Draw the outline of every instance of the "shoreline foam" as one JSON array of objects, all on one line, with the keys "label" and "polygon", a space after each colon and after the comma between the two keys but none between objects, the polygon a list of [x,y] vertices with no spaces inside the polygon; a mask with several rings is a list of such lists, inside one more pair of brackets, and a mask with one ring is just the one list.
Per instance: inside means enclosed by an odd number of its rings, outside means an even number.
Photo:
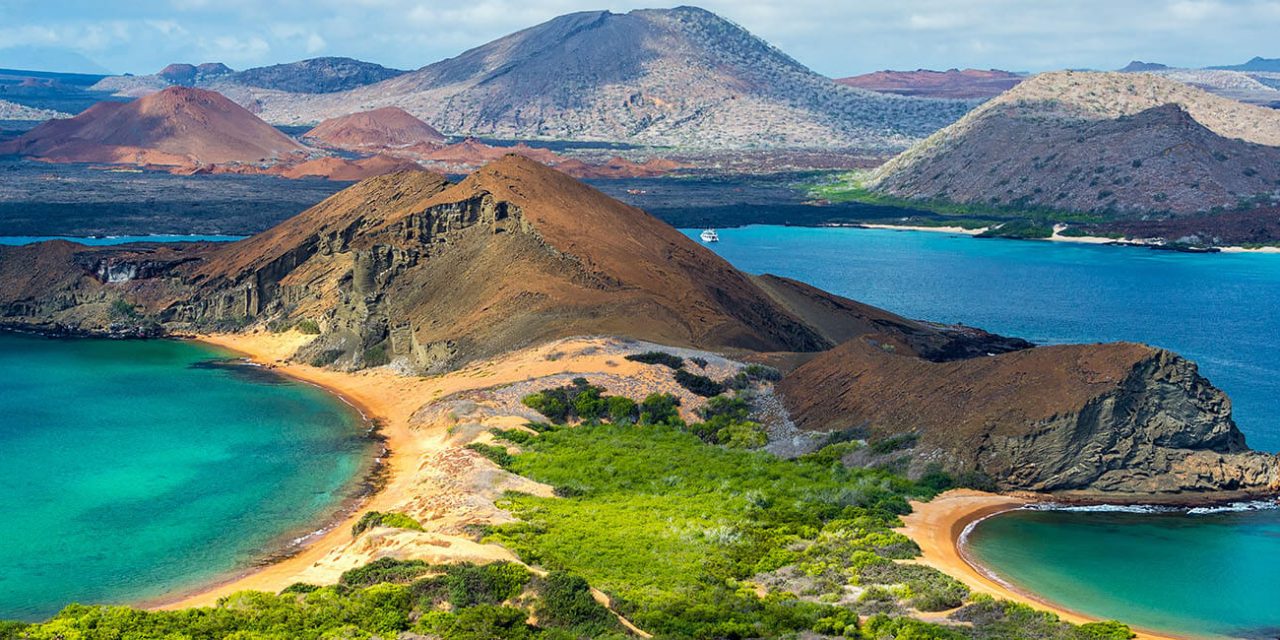
[{"label": "shoreline foam", "polygon": [[[911,502],[913,513],[902,517],[904,526],[898,530],[912,539],[920,546],[922,553],[917,562],[937,569],[963,582],[971,591],[1025,604],[1054,613],[1067,623],[1082,624],[1104,620],[1065,608],[1005,582],[966,553],[964,542],[969,533],[983,520],[1039,502],[1036,498],[1027,498],[962,489],[944,492],[929,502]],[[1186,640],[1178,635],[1133,628],[1139,640]]]}]

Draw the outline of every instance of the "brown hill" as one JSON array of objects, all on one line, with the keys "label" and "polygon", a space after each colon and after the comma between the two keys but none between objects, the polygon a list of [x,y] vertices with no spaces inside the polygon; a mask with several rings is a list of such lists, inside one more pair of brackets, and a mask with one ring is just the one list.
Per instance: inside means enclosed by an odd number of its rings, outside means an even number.
[{"label": "brown hill", "polygon": [[1231,416],[1229,399],[1198,374],[1195,365],[1169,352],[1137,344],[1079,345],[1044,347],[944,363],[931,362],[895,352],[893,340],[862,337],[823,354],[788,375],[778,387],[800,428],[822,431],[853,429],[874,441],[902,441],[919,469],[935,464],[954,472],[969,472],[995,479],[1002,487],[1043,491],[1099,491],[1111,493],[1153,494],[1226,489],[1263,492],[1280,489],[1280,466],[1275,457],[1249,451]]},{"label": "brown hill", "polygon": [[835,80],[840,84],[878,92],[908,96],[959,99],[988,99],[1006,91],[1024,80],[1026,76],[1001,70],[953,69],[942,71],[920,69],[915,71],[898,71],[886,70]]},{"label": "brown hill", "polygon": [[433,128],[398,107],[385,107],[352,114],[326,120],[304,134],[304,139],[326,147],[358,151],[391,149],[415,145],[439,146],[445,144],[446,138]]},{"label": "brown hill", "polygon": [[975,204],[1133,215],[1156,212],[1183,214],[1218,208],[1236,208],[1241,202],[1276,198],[1280,164],[1280,142],[1280,112],[1238,103],[1150,74],[1065,72],[1036,75],[880,167],[866,184],[873,190],[898,197]]},{"label": "brown hill", "polygon": [[233,102],[214,92],[184,87],[173,87],[129,103],[101,102],[73,118],[49,121],[18,138],[0,146],[0,154],[17,154],[58,162],[90,162],[171,165],[225,163],[271,163],[302,152],[305,148]]},{"label": "brown hill", "polygon": [[[8,298],[8,315],[101,331],[111,324],[92,303],[122,295],[171,329],[308,318],[319,322],[326,332],[303,357],[324,357],[354,368],[392,358],[413,370],[438,370],[549,338],[586,334],[624,335],[668,344],[761,351],[817,351],[872,325],[865,308],[813,289],[762,285],[666,224],[539,163],[512,154],[454,184],[426,171],[388,175],[361,182],[273,229],[242,242],[202,251],[197,262],[183,262],[166,272],[151,253],[133,255],[124,250],[82,252],[67,268],[76,271],[157,274],[103,287],[100,278],[76,279],[71,289],[35,299]],[[956,344],[982,341],[982,350],[1020,348],[1026,343],[887,317],[875,320],[927,355],[941,357],[966,351]]]}]

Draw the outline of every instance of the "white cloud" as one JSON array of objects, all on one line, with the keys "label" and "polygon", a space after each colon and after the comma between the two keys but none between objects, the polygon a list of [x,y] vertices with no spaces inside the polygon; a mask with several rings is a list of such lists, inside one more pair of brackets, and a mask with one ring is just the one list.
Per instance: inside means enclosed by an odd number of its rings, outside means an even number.
[{"label": "white cloud", "polygon": [[[731,19],[821,72],[839,76],[882,68],[995,67],[1026,70],[1072,67],[1115,68],[1135,57],[1178,65],[1206,65],[1241,61],[1256,55],[1280,58],[1280,1],[1271,0],[898,0],[892,3],[867,0],[688,0]],[[10,42],[59,46],[94,55],[110,67],[146,72],[172,61],[212,55],[241,66],[285,62],[319,54],[346,55],[403,68],[416,68],[566,12],[599,9],[616,10],[678,4],[680,0],[428,0],[140,0],[125,3],[86,0],[0,3],[0,49]]]}]

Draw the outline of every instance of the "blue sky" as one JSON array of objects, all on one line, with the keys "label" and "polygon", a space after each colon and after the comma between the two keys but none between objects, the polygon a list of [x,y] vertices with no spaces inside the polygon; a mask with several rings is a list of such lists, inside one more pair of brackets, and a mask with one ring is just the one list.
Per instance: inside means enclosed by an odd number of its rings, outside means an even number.
[{"label": "blue sky", "polygon": [[[705,0],[695,3],[735,21],[821,73],[837,77],[881,69],[972,67],[1035,71],[1062,68],[1116,68],[1135,58],[1181,66],[1239,63],[1254,56],[1280,57],[1280,0]],[[605,0],[265,0],[0,0],[0,67],[88,70],[93,66],[113,72],[151,73],[170,62],[221,61],[237,69],[324,55],[350,56],[399,68],[417,68],[505,34],[569,11],[673,6],[660,3]]]}]

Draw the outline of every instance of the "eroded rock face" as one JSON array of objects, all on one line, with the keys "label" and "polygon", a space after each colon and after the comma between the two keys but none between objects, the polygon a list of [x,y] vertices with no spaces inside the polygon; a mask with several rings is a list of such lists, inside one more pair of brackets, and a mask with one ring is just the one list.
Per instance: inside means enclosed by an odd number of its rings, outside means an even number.
[{"label": "eroded rock face", "polygon": [[1001,488],[1038,491],[1079,491],[1112,494],[1162,494],[1221,491],[1264,492],[1280,490],[1280,463],[1275,456],[1250,451],[1232,418],[1230,400],[1199,373],[1195,364],[1168,351],[1132,344],[1045,347],[955,362],[937,363],[890,353],[862,338],[820,356],[791,374],[780,386],[796,421],[802,428],[816,430],[858,429],[874,440],[910,433],[919,437],[908,454],[917,473],[934,464],[954,472],[977,472],[994,480]]}]

